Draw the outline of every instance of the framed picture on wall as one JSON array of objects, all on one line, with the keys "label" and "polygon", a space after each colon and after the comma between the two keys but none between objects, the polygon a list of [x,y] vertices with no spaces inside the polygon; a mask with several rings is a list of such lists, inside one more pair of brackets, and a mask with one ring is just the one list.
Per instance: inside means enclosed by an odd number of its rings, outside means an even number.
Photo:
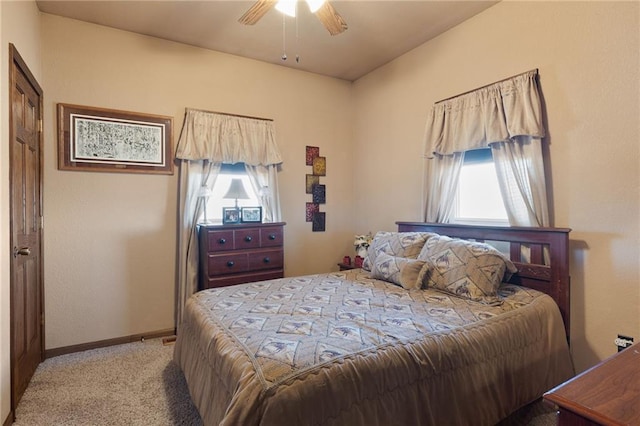
[{"label": "framed picture on wall", "polygon": [[262,223],[262,207],[241,207],[241,222],[246,223]]},{"label": "framed picture on wall", "polygon": [[60,170],[138,173],[173,174],[173,159],[172,148],[173,142],[172,117],[59,103],[58,107],[58,166]]}]

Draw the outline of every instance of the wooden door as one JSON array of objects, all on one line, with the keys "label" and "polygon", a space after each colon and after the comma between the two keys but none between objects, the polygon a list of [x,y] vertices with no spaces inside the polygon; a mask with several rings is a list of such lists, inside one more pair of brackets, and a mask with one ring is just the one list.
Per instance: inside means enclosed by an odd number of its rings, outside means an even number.
[{"label": "wooden door", "polygon": [[16,407],[39,363],[43,360],[44,348],[42,259],[42,200],[42,158],[41,154],[42,90],[13,45],[10,45],[10,143],[10,241],[12,250],[10,291],[11,327],[11,365],[12,411]]}]

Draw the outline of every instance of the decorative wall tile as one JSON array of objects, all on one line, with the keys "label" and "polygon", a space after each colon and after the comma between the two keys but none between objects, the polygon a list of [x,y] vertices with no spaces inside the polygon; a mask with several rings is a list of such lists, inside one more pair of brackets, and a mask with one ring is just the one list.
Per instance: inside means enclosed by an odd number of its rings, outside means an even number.
[{"label": "decorative wall tile", "polygon": [[312,222],[314,213],[320,212],[319,211],[319,204],[315,203],[306,203],[306,222]]},{"label": "decorative wall tile", "polygon": [[319,184],[319,176],[307,174],[306,177],[306,193],[308,194],[312,194],[313,192],[313,186]]},{"label": "decorative wall tile", "polygon": [[326,221],[326,213],[324,212],[317,212],[313,214],[312,227],[312,231],[315,232],[323,232],[325,231]]},{"label": "decorative wall tile", "polygon": [[312,166],[313,170],[313,175],[322,176],[326,176],[326,159],[327,158],[319,156],[315,158],[314,157]]},{"label": "decorative wall tile", "polygon": [[306,165],[313,166],[313,159],[319,156],[319,147],[307,146],[306,147]]},{"label": "decorative wall tile", "polygon": [[319,184],[318,185],[314,185],[312,189],[312,193],[313,203],[321,204],[325,204],[326,202],[326,189],[325,185]]},{"label": "decorative wall tile", "polygon": [[326,186],[320,183],[320,177],[326,176],[326,170],[327,164],[326,157],[320,156],[320,151],[319,147],[310,146],[306,146],[305,155],[306,166],[307,165],[312,167],[311,174],[305,174],[305,190],[307,194],[311,194],[312,198],[312,202],[306,202],[305,215],[305,220],[312,223],[312,232],[324,232],[326,225],[326,212],[319,212],[320,204],[326,204]]}]

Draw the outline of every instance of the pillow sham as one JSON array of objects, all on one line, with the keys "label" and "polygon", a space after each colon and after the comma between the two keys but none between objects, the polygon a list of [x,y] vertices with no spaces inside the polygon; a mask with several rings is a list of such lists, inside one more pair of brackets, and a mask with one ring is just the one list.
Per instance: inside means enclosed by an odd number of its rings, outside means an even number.
[{"label": "pillow sham", "polygon": [[421,289],[423,278],[426,271],[424,267],[427,261],[400,257],[392,256],[381,251],[376,257],[371,273],[372,277],[393,283],[401,286],[406,289]]},{"label": "pillow sham", "polygon": [[419,254],[418,259],[427,261],[429,272],[425,280],[426,286],[440,290],[459,297],[490,305],[498,305],[503,302],[498,295],[498,289],[506,274],[512,274],[517,272],[515,265],[499,251],[487,244],[469,241],[442,236],[435,236],[428,240]]},{"label": "pillow sham", "polygon": [[379,231],[375,236],[368,250],[362,266],[366,271],[371,271],[377,255],[381,252],[397,257],[411,258],[413,259],[417,258],[427,239],[438,234],[423,232],[393,232]]}]

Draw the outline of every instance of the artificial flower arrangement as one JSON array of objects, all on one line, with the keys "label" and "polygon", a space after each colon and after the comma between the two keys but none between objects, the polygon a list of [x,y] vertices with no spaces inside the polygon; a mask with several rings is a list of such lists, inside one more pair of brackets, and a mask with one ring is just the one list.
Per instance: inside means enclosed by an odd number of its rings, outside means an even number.
[{"label": "artificial flower arrangement", "polygon": [[371,244],[373,240],[373,237],[370,231],[368,234],[362,235],[355,235],[354,245],[356,252],[357,256],[359,256],[363,258],[366,257],[368,248]]}]

